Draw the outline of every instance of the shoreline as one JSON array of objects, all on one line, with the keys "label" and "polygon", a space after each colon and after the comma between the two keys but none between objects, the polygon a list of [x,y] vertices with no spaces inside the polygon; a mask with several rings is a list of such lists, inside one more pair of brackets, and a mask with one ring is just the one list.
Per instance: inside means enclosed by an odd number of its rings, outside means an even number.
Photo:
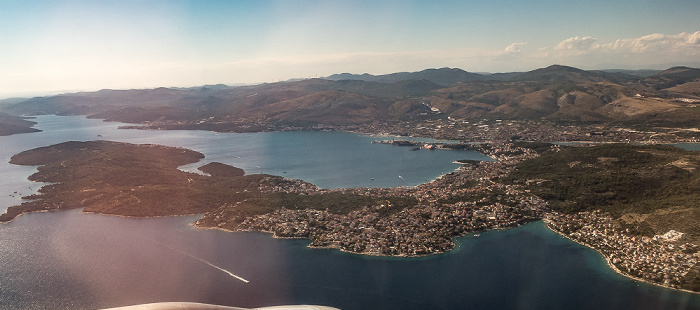
[{"label": "shoreline", "polygon": [[624,272],[623,272],[613,264],[607,256],[599,250],[592,246],[583,242],[573,239],[561,232],[551,227],[548,220],[542,219],[548,229],[569,240],[573,242],[581,245],[591,249],[595,251],[601,255],[604,259],[609,268],[613,270],[616,273],[622,276],[635,281],[644,283],[664,288],[693,294],[700,295],[700,292],[693,291],[685,289],[672,287],[659,283],[652,282],[644,279],[635,277]]},{"label": "shoreline", "polygon": [[378,253],[364,252],[355,252],[346,250],[341,248],[335,243],[325,246],[315,246],[311,245],[312,239],[305,237],[283,237],[277,236],[274,232],[263,230],[247,230],[239,229],[233,230],[221,227],[199,226],[196,221],[188,224],[190,226],[196,229],[213,230],[217,230],[231,233],[246,232],[253,232],[271,234],[273,239],[286,239],[288,240],[303,239],[311,241],[306,247],[310,249],[326,249],[337,250],[341,252],[355,255],[373,257],[402,258],[418,258],[444,254],[449,253],[459,248],[458,243],[453,239],[477,235],[483,233],[493,231],[504,231],[520,227],[521,227],[538,221],[534,221],[523,223],[513,227],[494,227],[491,229],[480,230],[461,235],[454,236],[450,237],[452,246],[449,250],[429,253],[416,255],[403,254],[397,255],[391,255]]},{"label": "shoreline", "polygon": [[[605,261],[607,266],[617,274],[634,281],[682,292],[700,295],[700,292],[674,287],[632,276],[622,271],[614,265],[606,255],[596,248],[586,243],[573,239],[561,232],[550,226],[550,221],[546,219],[541,219],[548,229],[568,240],[596,251]],[[360,252],[349,251],[341,248],[336,244],[332,244],[327,246],[312,246],[310,242],[306,247],[309,249],[322,249],[337,250],[342,253],[362,256],[375,257],[398,258],[418,258],[444,254],[448,253],[458,248],[457,243],[452,240],[453,247],[446,251],[436,252],[418,255],[390,255],[378,253]],[[277,236],[274,232],[261,230],[233,230],[220,227],[199,226],[195,221],[187,224],[195,229],[212,230],[217,230],[230,233],[243,232],[255,232],[269,234],[275,239],[304,239],[313,241],[305,237],[283,237]],[[80,213],[87,214],[117,217],[135,219],[150,219],[181,216],[188,216],[201,215],[200,213],[192,214],[171,215],[157,216],[133,216],[110,214],[80,210]],[[500,227],[469,233],[464,235],[451,237],[451,239],[460,238],[491,231],[499,230],[503,231],[522,226],[522,225],[506,228]],[[44,213],[66,211],[71,210],[41,210],[26,213]],[[16,219],[16,217],[11,220],[3,223],[10,223]]]},{"label": "shoreline", "polygon": [[311,243],[313,241],[305,237],[283,237],[277,236],[274,232],[262,230],[233,230],[220,227],[198,226],[195,221],[187,225],[194,227],[195,229],[214,230],[218,230],[231,233],[246,232],[253,232],[271,234],[273,239],[290,240],[309,240],[310,242],[306,247],[309,249],[326,249],[337,250],[341,252],[356,255],[374,257],[404,258],[415,258],[443,254],[447,253],[457,248],[455,243],[453,241],[454,247],[448,251],[430,253],[422,255],[389,255],[378,253],[379,254],[369,253],[362,253],[354,252],[342,249],[336,244],[325,246],[312,246]]}]

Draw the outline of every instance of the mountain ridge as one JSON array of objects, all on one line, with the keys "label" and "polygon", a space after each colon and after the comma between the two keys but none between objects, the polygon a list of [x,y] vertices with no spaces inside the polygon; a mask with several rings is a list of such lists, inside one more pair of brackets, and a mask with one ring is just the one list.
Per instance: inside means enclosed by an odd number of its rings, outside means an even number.
[{"label": "mountain ridge", "polygon": [[[17,115],[55,114],[60,115],[81,115],[113,121],[144,124],[156,128],[184,128],[229,131],[274,130],[294,124],[294,128],[346,126],[438,119],[502,119],[589,123],[615,122],[629,124],[678,127],[695,126],[700,123],[700,110],[695,103],[700,102],[700,68],[673,67],[646,77],[634,76],[626,73],[585,70],[558,64],[526,72],[483,75],[450,68],[430,69],[412,73],[402,72],[383,76],[359,75],[370,80],[340,79],[310,79],[234,87],[219,85],[185,88],[165,88],[121,90],[105,90],[64,94],[10,102],[0,107],[5,112]],[[349,77],[340,73],[336,78]],[[381,83],[375,79],[388,79]]]}]

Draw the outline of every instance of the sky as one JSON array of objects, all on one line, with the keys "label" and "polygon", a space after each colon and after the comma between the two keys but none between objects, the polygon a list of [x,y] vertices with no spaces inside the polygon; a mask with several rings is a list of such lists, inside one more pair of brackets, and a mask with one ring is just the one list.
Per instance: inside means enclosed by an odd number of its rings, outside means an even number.
[{"label": "sky", "polygon": [[44,1],[22,0],[18,1],[0,0],[0,98],[93,90],[199,86],[207,84],[254,84],[300,78],[321,77],[343,72],[379,74],[447,67],[458,68],[471,72],[507,72],[532,70],[555,64],[568,65],[583,69],[664,69],[677,65],[700,66],[700,0],[642,0],[570,1],[566,0],[416,1],[410,0],[332,1],[285,1],[129,0],[102,1],[62,0]]}]

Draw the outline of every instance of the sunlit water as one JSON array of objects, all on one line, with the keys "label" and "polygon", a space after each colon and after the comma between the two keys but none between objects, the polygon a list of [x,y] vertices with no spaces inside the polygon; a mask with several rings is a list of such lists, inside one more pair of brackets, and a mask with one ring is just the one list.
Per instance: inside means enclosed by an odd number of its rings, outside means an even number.
[{"label": "sunlit water", "polygon": [[[414,259],[367,257],[330,250],[307,249],[307,240],[280,240],[263,233],[234,233],[194,229],[187,225],[197,216],[150,219],[134,219],[85,214],[74,211],[28,214],[0,227],[0,309],[90,309],[160,301],[191,301],[243,307],[257,307],[284,304],[322,304],[347,310],[356,309],[700,309],[700,296],[634,282],[612,272],[598,253],[565,239],[550,231],[540,222],[507,231],[495,231],[458,239],[458,249],[447,254]],[[190,148],[204,153],[208,160],[229,163],[253,173],[263,172],[304,179],[325,187],[414,185],[454,169],[453,160],[467,158],[479,159],[481,155],[454,151],[409,151],[405,148],[369,143],[376,138],[345,133],[297,133],[223,134],[195,131],[152,131],[116,130],[115,124],[75,117],[40,117],[40,128],[47,132],[0,137],[3,162],[19,151],[70,140],[102,139],[138,143],[156,143]],[[36,168],[0,165],[3,208],[19,202],[17,194],[30,194],[40,185],[23,180]],[[426,162],[436,166],[420,166]]]}]

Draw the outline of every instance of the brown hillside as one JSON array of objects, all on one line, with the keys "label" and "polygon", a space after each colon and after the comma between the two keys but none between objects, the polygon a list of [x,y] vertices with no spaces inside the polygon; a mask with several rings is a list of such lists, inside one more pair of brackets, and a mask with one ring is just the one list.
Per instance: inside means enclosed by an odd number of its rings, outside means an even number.
[{"label": "brown hillside", "polygon": [[254,114],[267,116],[271,121],[287,121],[298,122],[321,123],[327,125],[347,125],[361,123],[367,123],[375,121],[385,121],[390,117],[387,111],[388,103],[386,101],[343,91],[330,90],[272,104],[263,109],[259,109],[253,112]]}]

